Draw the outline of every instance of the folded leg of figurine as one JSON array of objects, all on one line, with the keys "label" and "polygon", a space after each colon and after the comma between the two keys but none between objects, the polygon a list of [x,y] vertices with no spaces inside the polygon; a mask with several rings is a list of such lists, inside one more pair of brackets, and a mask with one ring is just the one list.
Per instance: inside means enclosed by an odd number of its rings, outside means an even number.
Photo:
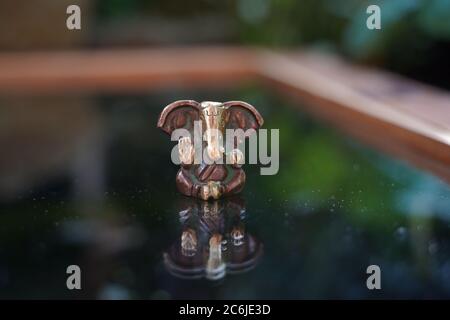
[{"label": "folded leg of figurine", "polygon": [[244,187],[246,178],[245,173],[241,168],[233,168],[232,171],[233,171],[233,175],[231,179],[225,184],[223,185],[224,189],[223,193],[229,195],[239,193]]},{"label": "folded leg of figurine", "polygon": [[187,196],[196,196],[197,192],[196,188],[194,183],[187,172],[186,169],[182,168],[178,171],[176,178],[176,184],[179,191],[181,193]]}]

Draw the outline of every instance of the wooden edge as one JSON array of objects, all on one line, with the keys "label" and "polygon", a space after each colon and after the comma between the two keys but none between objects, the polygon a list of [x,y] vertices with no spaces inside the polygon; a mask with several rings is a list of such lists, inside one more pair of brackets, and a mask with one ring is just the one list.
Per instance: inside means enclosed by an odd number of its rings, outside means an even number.
[{"label": "wooden edge", "polygon": [[146,49],[134,50],[96,50],[75,52],[0,53],[0,94],[49,93],[56,91],[100,91],[157,89],[173,86],[198,87],[206,86],[210,87],[236,84],[236,80],[253,79],[255,68],[253,51],[248,49],[215,47],[215,48]]},{"label": "wooden edge", "polygon": [[[371,77],[375,74],[364,69],[348,71],[352,67],[344,65],[329,67],[326,71],[321,70],[323,66],[318,58],[317,65],[310,62],[304,64],[302,59],[267,52],[260,55],[260,75],[262,79],[285,94],[308,103],[303,106],[306,111],[327,121],[342,130],[384,151],[407,160],[417,166],[434,173],[450,183],[450,126],[441,120],[440,114],[435,113],[436,121],[431,121],[427,118],[420,117],[403,109],[397,108],[398,102],[393,102],[394,98],[386,99],[386,95],[363,91],[351,85],[352,81],[344,81],[349,77],[355,77],[364,82],[362,73],[366,73],[366,77]],[[414,84],[404,79],[405,84],[413,95],[437,95],[441,104],[450,106],[450,95]],[[428,106],[423,104],[422,111],[426,114]],[[447,111],[442,108],[441,113],[445,116]],[[344,68],[347,72],[339,72],[339,68]],[[384,77],[385,81],[390,82],[389,78]],[[341,80],[336,74],[343,75]],[[376,87],[371,90],[377,91]]]},{"label": "wooden edge", "polygon": [[309,102],[305,110],[328,121],[337,127],[383,150],[410,161],[418,166],[430,170],[450,183],[450,94],[446,92],[381,72],[346,64],[338,59],[312,54],[277,53],[245,48],[200,47],[192,48],[126,50],[97,50],[78,52],[0,53],[0,94],[42,94],[54,92],[93,91],[138,90],[161,89],[173,86],[196,87],[208,87],[234,85],[246,80],[261,80],[297,99]]}]

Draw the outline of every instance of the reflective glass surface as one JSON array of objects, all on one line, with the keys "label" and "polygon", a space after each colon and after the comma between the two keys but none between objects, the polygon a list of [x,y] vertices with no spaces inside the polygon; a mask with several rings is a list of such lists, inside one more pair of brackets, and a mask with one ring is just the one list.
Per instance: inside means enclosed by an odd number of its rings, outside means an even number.
[{"label": "reflective glass surface", "polygon": [[[251,87],[227,91],[192,91],[122,94],[77,94],[0,98],[0,298],[174,299],[179,298],[227,299],[368,298],[450,298],[450,187],[438,178],[382,153],[336,131],[324,122],[311,118],[280,97],[268,94],[265,89]],[[178,167],[171,162],[170,153],[175,143],[156,127],[158,115],[165,105],[177,99],[186,99],[228,101],[238,98],[255,105],[265,119],[264,129],[280,128],[280,168],[277,175],[261,176],[258,165],[244,165],[248,181],[242,195],[207,204],[182,196],[176,191],[175,177]],[[82,290],[68,290],[66,285],[68,265],[80,265]],[[381,290],[367,290],[368,265],[378,265],[381,270]]]}]

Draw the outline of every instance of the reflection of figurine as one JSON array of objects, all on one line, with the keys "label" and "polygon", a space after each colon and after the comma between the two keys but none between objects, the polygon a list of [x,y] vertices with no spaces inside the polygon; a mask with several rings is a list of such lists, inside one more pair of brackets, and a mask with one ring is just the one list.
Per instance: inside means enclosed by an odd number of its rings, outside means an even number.
[{"label": "reflection of figurine", "polygon": [[[263,119],[256,109],[249,104],[239,101],[232,101],[224,103],[214,102],[204,102],[200,103],[190,100],[180,100],[170,104],[162,111],[157,126],[170,135],[174,130],[184,128],[192,135],[179,138],[178,145],[179,156],[181,163],[181,168],[177,174],[176,181],[179,191],[185,195],[196,197],[206,200],[210,198],[218,199],[223,195],[237,194],[243,189],[245,182],[245,174],[241,167],[244,160],[243,153],[236,147],[252,132],[247,129],[258,129],[263,123]],[[222,145],[226,129],[242,129],[245,134],[232,140],[232,148],[227,155]],[[200,163],[195,162],[196,157],[193,138],[195,136],[200,137],[202,146],[206,149],[205,154],[202,150]],[[202,156],[208,157],[207,162]],[[194,130],[200,131],[195,135]],[[199,125],[194,125],[197,120]]]},{"label": "reflection of figurine", "polygon": [[262,245],[257,239],[245,232],[244,224],[245,208],[241,199],[231,198],[223,201],[201,202],[190,199],[183,199],[183,207],[179,214],[182,227],[181,237],[164,253],[164,263],[170,273],[178,277],[192,279],[205,277],[212,280],[220,279],[224,277],[226,273],[238,273],[253,269],[262,253]]}]

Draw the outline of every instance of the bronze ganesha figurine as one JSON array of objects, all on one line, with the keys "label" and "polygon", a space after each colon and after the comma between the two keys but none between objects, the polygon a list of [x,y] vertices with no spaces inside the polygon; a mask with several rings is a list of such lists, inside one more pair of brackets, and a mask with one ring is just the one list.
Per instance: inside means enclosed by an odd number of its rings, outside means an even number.
[{"label": "bronze ganesha figurine", "polygon": [[[239,101],[231,101],[223,103],[206,101],[201,103],[191,100],[180,100],[167,105],[160,115],[157,126],[170,135],[177,129],[184,129],[186,135],[175,137],[178,141],[178,153],[181,167],[176,176],[176,184],[178,189],[182,194],[206,200],[211,198],[218,199],[224,196],[238,193],[243,189],[245,182],[245,173],[241,167],[244,160],[243,152],[237,147],[242,144],[243,140],[255,132],[263,123],[263,118],[253,106],[245,102]],[[242,129],[243,135],[232,136],[231,150],[226,152],[222,145],[227,129]],[[198,150],[196,146],[202,147]]]},{"label": "bronze ganesha figurine", "polygon": [[244,201],[238,195],[224,200],[206,202],[190,198],[182,198],[178,203],[179,221],[181,225],[181,233],[175,241],[163,254],[164,264],[169,273],[180,278],[189,279],[199,279],[204,277],[210,280],[218,280],[229,274],[236,274],[249,271],[257,265],[263,254],[263,243],[256,237],[249,233],[245,226],[246,210]]}]

